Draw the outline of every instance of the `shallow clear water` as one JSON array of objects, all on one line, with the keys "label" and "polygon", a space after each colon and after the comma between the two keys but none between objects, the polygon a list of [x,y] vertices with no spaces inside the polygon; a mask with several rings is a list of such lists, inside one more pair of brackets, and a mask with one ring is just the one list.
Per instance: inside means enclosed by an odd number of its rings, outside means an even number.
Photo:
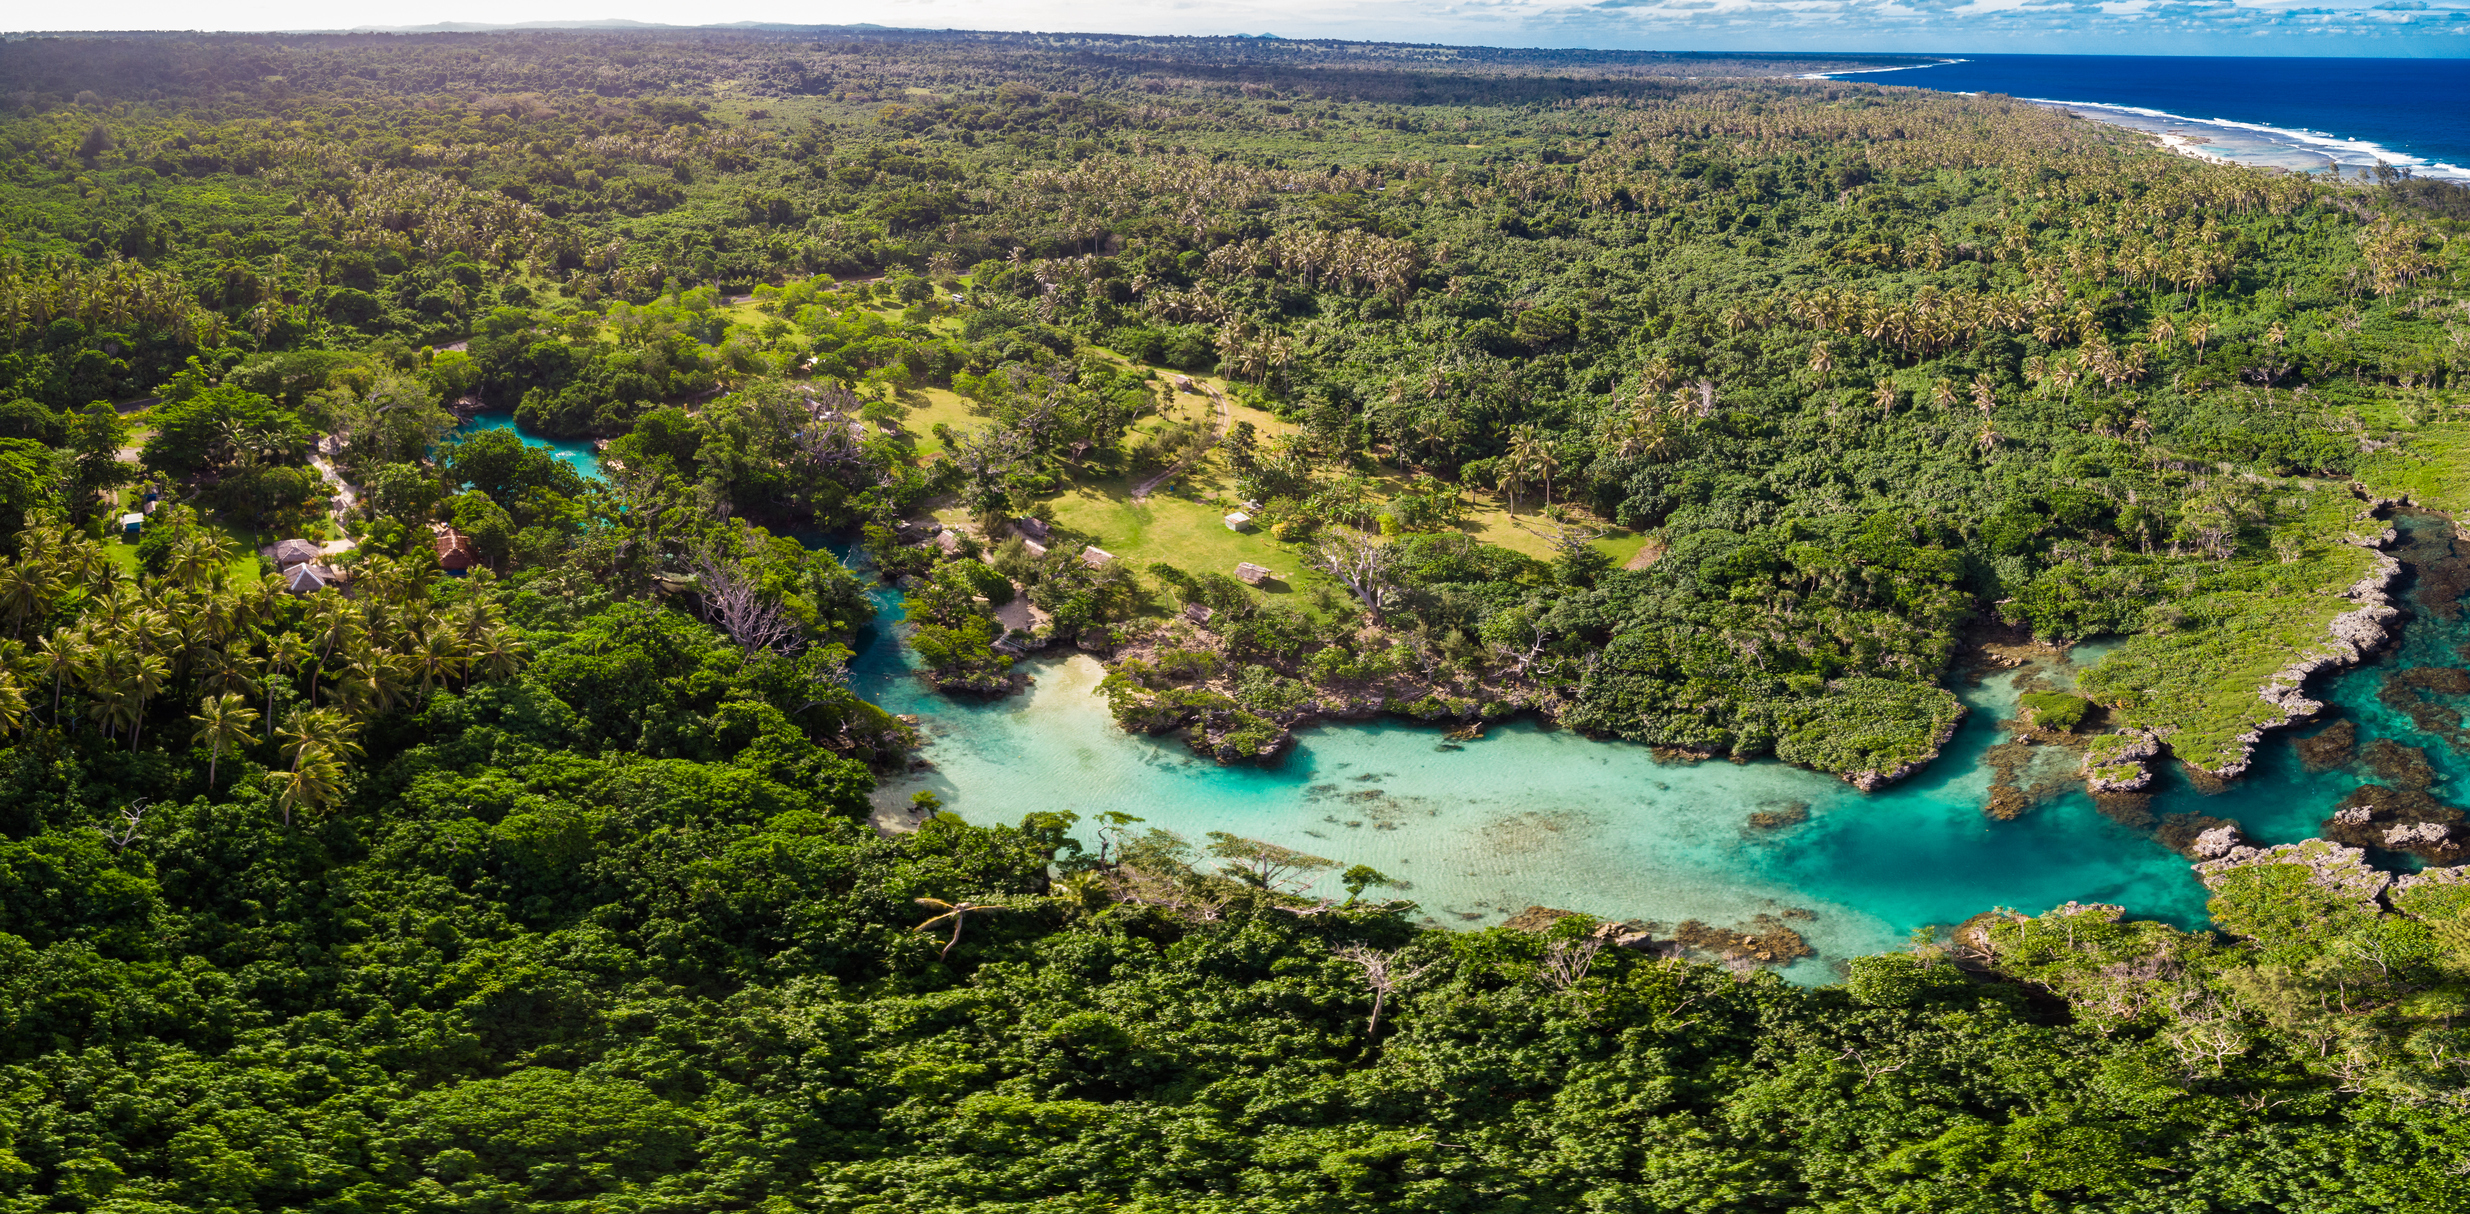
[{"label": "shallow clear water", "polygon": [[[1178,741],[1125,735],[1093,692],[1102,671],[1084,655],[1033,658],[1028,692],[988,703],[943,697],[912,676],[912,657],[899,641],[900,594],[877,588],[882,613],[853,667],[859,691],[890,711],[925,717],[932,771],[887,781],[876,796],[886,810],[929,788],[965,820],[1015,821],[1028,811],[1075,811],[1089,843],[1094,813],[1123,810],[1193,840],[1220,829],[1385,871],[1442,926],[1484,926],[1535,904],[1674,925],[1690,918],[1726,928],[1797,907],[1817,917],[1789,921],[1820,954],[1786,971],[1798,981],[1827,981],[1843,958],[1899,946],[1917,926],[1951,924],[1998,905],[2035,913],[2070,900],[2122,903],[2134,913],[2191,926],[2202,921],[2204,894],[2183,857],[2099,813],[2078,786],[2010,822],[1985,817],[1992,775],[1981,759],[2012,712],[2018,671],[1997,675],[1962,693],[1975,710],[1935,765],[1878,795],[1775,762],[1663,764],[1644,747],[1596,740],[1522,721],[1460,746],[1430,728],[1396,723],[1344,724],[1300,732],[1298,746],[1277,768],[1225,767],[1195,758]],[[2273,842],[2305,838],[2361,777],[2352,771],[2304,774],[2284,733],[2263,743],[2255,775],[2209,797],[2169,771],[2152,808],[2239,818],[2251,836]],[[2419,620],[2400,653],[2316,692],[2361,724],[2361,743],[2379,735],[2429,747],[2429,759],[2449,775],[2462,765],[2375,698],[2385,677],[2400,665],[2451,664],[2470,631],[2459,621]],[[1750,813],[1806,803],[1808,821],[1778,830],[1752,829]],[[2088,663],[2104,649],[2083,645],[2073,656]],[[2073,768],[2072,756],[2051,749],[2043,757]]]},{"label": "shallow clear water", "polygon": [[514,430],[527,444],[549,447],[557,457],[571,464],[585,478],[597,478],[600,464],[593,445],[587,440],[562,440],[543,437],[517,424],[509,412],[487,412],[477,414],[459,425],[455,431],[462,433],[499,429]]}]

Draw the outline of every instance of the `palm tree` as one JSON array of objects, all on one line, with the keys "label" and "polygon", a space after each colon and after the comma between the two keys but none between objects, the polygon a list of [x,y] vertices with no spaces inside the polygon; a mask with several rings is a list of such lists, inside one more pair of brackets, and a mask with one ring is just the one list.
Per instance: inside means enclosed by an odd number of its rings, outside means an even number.
[{"label": "palm tree", "polygon": [[296,770],[303,764],[305,755],[314,752],[330,757],[349,757],[361,753],[354,724],[342,713],[333,709],[310,709],[292,713],[278,733],[285,741],[281,755]]},{"label": "palm tree", "polygon": [[209,650],[204,658],[198,680],[199,687],[210,694],[232,692],[253,697],[259,689],[256,671],[258,660],[245,648]]},{"label": "palm tree", "polygon": [[139,652],[132,654],[127,669],[126,689],[132,701],[129,722],[131,732],[129,742],[131,749],[136,746],[142,731],[147,702],[161,691],[169,675],[169,664],[160,654]]},{"label": "palm tree", "polygon": [[85,647],[83,633],[76,628],[62,628],[49,637],[37,640],[34,660],[51,673],[54,679],[53,722],[57,722],[62,689],[66,677],[78,670],[83,660]]},{"label": "palm tree", "polygon": [[192,532],[175,543],[167,571],[170,579],[174,584],[185,589],[199,586],[214,572],[220,569],[223,562],[206,536]]},{"label": "palm tree", "polygon": [[129,669],[137,656],[117,639],[108,639],[92,647],[77,670],[82,689],[92,698],[85,713],[108,738],[116,734],[120,725],[127,722],[133,702],[133,679]]},{"label": "palm tree", "polygon": [[358,654],[346,677],[338,682],[339,694],[355,707],[356,713],[374,717],[386,713],[403,702],[412,679],[411,663],[402,655],[385,650],[371,649]]},{"label": "palm tree", "polygon": [[1551,479],[1558,469],[1558,461],[1554,445],[1535,433],[1530,433],[1528,462],[1531,468],[1539,474],[1543,483],[1545,503],[1548,510],[1551,504]]},{"label": "palm tree", "polygon": [[295,805],[320,810],[340,797],[343,769],[328,751],[313,743],[301,747],[295,754],[293,766],[287,771],[276,773],[274,778],[278,788],[278,801],[286,828],[292,824],[292,812]]},{"label": "palm tree", "polygon": [[1515,458],[1503,458],[1498,467],[1495,487],[1507,496],[1508,502],[1508,512],[1515,516],[1519,497],[1528,483],[1524,465]]},{"label": "palm tree", "polygon": [[270,737],[273,727],[273,698],[275,686],[273,674],[297,673],[312,655],[308,647],[297,635],[287,632],[278,635],[271,644],[266,661],[269,671],[266,687],[267,705],[265,715]]},{"label": "palm tree", "polygon": [[210,793],[217,783],[219,756],[227,750],[237,751],[248,738],[248,726],[257,720],[258,715],[239,694],[224,692],[204,700],[200,711],[189,719],[198,725],[192,740],[205,745],[210,751],[209,787]]},{"label": "palm tree", "polygon": [[[1549,506],[1549,479],[1557,469],[1557,459],[1553,456],[1551,446],[1531,424],[1514,428],[1504,467],[1516,469],[1516,482],[1522,486],[1528,477],[1540,475],[1544,482],[1546,501]],[[1516,510],[1513,491],[1512,514]]]},{"label": "palm tree", "polygon": [[504,679],[520,669],[527,655],[527,648],[521,636],[513,628],[503,625],[494,625],[487,628],[471,646],[466,673],[466,687],[472,670],[485,671],[491,678]]},{"label": "palm tree", "polygon": [[490,617],[485,603],[479,600],[466,600],[448,609],[443,616],[445,622],[459,638],[467,642],[477,641],[481,635],[494,622]]},{"label": "palm tree", "polygon": [[1872,401],[1880,410],[1882,420],[1890,416],[1897,399],[1897,390],[1893,380],[1885,377],[1880,377],[1875,381]]},{"label": "palm tree", "polygon": [[319,682],[327,662],[339,650],[347,648],[363,631],[359,620],[340,597],[321,596],[321,600],[313,610],[310,622],[313,626],[318,653],[318,665],[312,669],[311,701],[315,700]]},{"label": "palm tree", "polygon": [[966,916],[972,913],[1010,909],[1000,904],[978,903],[970,901],[951,902],[929,897],[914,898],[916,904],[941,912],[912,928],[912,932],[921,932],[949,920],[952,926],[952,936],[939,953],[939,958],[948,958],[949,950],[956,945],[961,935]]},{"label": "palm tree", "polygon": [[22,728],[28,715],[28,707],[23,690],[15,676],[0,674],[0,728],[13,732]]},{"label": "palm tree", "polygon": [[62,589],[60,576],[47,563],[29,560],[0,562],[0,612],[4,612],[10,617],[12,638],[20,635],[26,619],[40,615]]},{"label": "palm tree", "polygon": [[417,678],[420,693],[425,696],[437,685],[443,684],[456,670],[468,661],[464,645],[457,636],[442,627],[432,627],[420,636],[405,656]]}]

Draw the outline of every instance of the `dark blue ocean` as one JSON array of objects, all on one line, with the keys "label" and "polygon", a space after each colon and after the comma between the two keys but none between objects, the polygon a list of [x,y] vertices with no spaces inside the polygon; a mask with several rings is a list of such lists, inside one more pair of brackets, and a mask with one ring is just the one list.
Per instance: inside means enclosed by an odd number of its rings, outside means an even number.
[{"label": "dark blue ocean", "polygon": [[2175,122],[2186,124],[2228,159],[2319,169],[2329,160],[2347,166],[2371,166],[2379,159],[2433,176],[2470,180],[2470,59],[1979,55],[1932,67],[1883,72],[1837,74],[1842,78],[1947,91],[2001,93],[2020,98],[2103,107],[2116,112],[2090,114],[2146,129]]}]

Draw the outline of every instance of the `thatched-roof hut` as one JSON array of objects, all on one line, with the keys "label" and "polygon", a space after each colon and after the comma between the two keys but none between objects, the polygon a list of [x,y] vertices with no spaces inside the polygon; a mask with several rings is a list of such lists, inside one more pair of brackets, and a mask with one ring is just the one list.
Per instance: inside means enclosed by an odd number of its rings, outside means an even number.
[{"label": "thatched-roof hut", "polygon": [[434,538],[433,544],[440,568],[452,574],[462,574],[478,562],[476,551],[470,539],[452,527],[445,527]]}]

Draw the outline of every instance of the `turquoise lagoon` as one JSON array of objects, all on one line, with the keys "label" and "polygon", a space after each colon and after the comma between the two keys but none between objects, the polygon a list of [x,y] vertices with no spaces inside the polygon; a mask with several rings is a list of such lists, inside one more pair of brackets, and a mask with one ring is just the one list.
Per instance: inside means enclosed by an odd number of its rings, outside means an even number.
[{"label": "turquoise lagoon", "polygon": [[[1193,757],[1178,741],[1126,735],[1093,692],[1102,671],[1085,655],[1032,658],[1027,692],[989,703],[946,698],[915,679],[896,590],[876,588],[881,614],[852,666],[859,691],[889,710],[923,717],[931,770],[885,781],[876,804],[889,813],[926,788],[967,821],[1015,821],[1032,810],[1079,813],[1086,842],[1096,813],[1120,810],[1197,841],[1209,830],[1233,831],[1389,873],[1438,925],[1483,927],[1536,903],[1610,917],[1734,926],[1797,908],[1815,916],[1788,920],[1820,954],[1785,971],[1795,981],[1830,981],[1843,958],[1899,947],[1916,927],[1951,925],[1993,906],[2036,912],[2073,900],[2123,903],[2133,913],[2193,927],[2203,921],[2204,892],[2183,857],[2097,811],[2079,784],[2010,822],[1985,816],[1993,775],[1983,756],[2004,737],[2021,671],[1999,673],[1960,693],[1974,709],[1940,758],[1917,776],[1874,795],[1778,762],[1659,762],[1647,748],[1519,722],[1458,745],[1431,728],[1396,723],[1340,724],[1300,732],[1298,746],[1275,768],[1225,767]],[[2238,819],[2251,836],[2272,842],[2304,838],[2363,777],[2351,769],[2305,773],[2283,732],[2261,743],[2253,773],[2208,796],[2169,766],[2155,791],[2153,814],[2198,813]],[[2314,690],[2361,732],[2423,749],[2439,774],[2438,797],[2467,765],[2377,698],[2388,676],[2404,666],[2460,664],[2469,632],[2448,601],[2430,606],[2396,598],[2416,612],[2397,649]],[[2439,521],[2402,519],[2409,560],[2451,559]],[[1751,828],[1750,813],[1806,804],[1808,821],[1773,831]]]},{"label": "turquoise lagoon", "polygon": [[512,430],[529,445],[547,446],[560,459],[575,467],[586,479],[598,476],[600,463],[592,443],[585,440],[560,440],[543,437],[517,424],[512,414],[507,412],[487,412],[477,414],[457,426],[458,433],[503,429]]},{"label": "turquoise lagoon", "polygon": [[[1874,795],[1778,762],[1661,762],[1647,749],[1519,721],[1461,745],[1431,728],[1391,722],[1315,727],[1277,767],[1225,767],[1193,757],[1179,742],[1124,734],[1094,692],[1102,670],[1085,655],[1032,658],[1027,692],[989,702],[945,698],[915,679],[896,590],[876,588],[881,613],[852,667],[858,691],[889,710],[923,717],[931,770],[885,781],[876,802],[888,815],[924,788],[968,821],[1015,821],[1032,810],[1079,813],[1086,842],[1096,813],[1121,810],[1194,840],[1220,829],[1379,869],[1412,885],[1406,891],[1438,925],[1482,927],[1535,904],[1674,925],[1689,918],[1724,927],[1800,909],[1789,921],[1820,954],[1786,971],[1796,981],[1827,981],[1843,958],[1900,946],[1918,926],[1948,926],[1994,906],[2036,912],[2073,900],[2123,903],[2134,913],[2192,927],[2203,922],[2204,892],[2183,857],[2097,811],[2079,784],[2010,822],[1986,816],[1993,774],[1983,757],[2005,734],[2022,671],[2004,671],[1960,692],[1973,710],[1939,759],[1917,776]],[[2361,777],[2351,770],[2304,773],[2284,733],[2260,745],[2254,773],[2209,796],[2169,768],[2150,806],[2155,815],[2189,812],[2236,818],[2260,840],[2304,839]],[[2316,691],[2359,725],[2362,742],[2381,736],[2424,749],[2442,776],[2460,775],[2461,761],[2376,699],[2387,675],[2403,665],[2456,664],[2470,629],[2421,609],[2397,651]],[[1750,813],[1805,804],[1808,821],[1772,831],[1751,827]],[[2404,519],[2412,540],[2448,552],[2443,536]]]},{"label": "turquoise lagoon", "polygon": [[[1194,757],[1178,740],[1125,734],[1094,691],[1103,671],[1086,655],[1033,656],[1028,691],[991,702],[944,697],[916,678],[896,588],[874,586],[879,613],[851,665],[855,690],[889,711],[922,717],[931,769],[885,780],[874,798],[887,819],[925,789],[967,821],[1008,823],[1037,810],[1078,813],[1082,840],[1094,843],[1094,814],[1119,810],[1195,841],[1220,829],[1383,870],[1440,926],[1485,927],[1534,904],[1617,918],[1733,926],[1798,909],[1787,921],[1819,954],[1784,971],[1797,982],[1831,981],[1844,958],[1900,947],[1917,927],[1951,925],[1996,906],[2034,913],[2071,901],[2122,903],[2134,914],[2192,927],[2203,923],[2205,894],[2184,858],[2097,810],[2079,782],[2012,821],[1985,815],[1994,775],[1984,756],[2003,740],[2024,670],[2000,672],[1958,692],[1973,709],[1937,761],[1917,775],[1874,795],[1780,762],[1663,762],[1641,745],[1602,741],[1520,720],[1459,744],[1433,728],[1390,721],[1299,730],[1297,746],[1275,767],[1224,766]],[[2306,773],[2289,741],[2339,717],[2357,724],[2361,745],[2382,737],[2426,751],[2442,799],[2470,765],[2378,698],[2391,674],[2407,666],[2462,665],[2470,631],[2446,579],[2442,598],[2397,584],[2394,600],[2411,613],[2399,646],[2310,690],[2334,708],[2323,721],[2266,736],[2249,776],[2207,794],[2166,763],[2149,809],[2236,818],[2251,837],[2274,843],[2305,838],[2364,777],[2352,768]],[[2459,568],[2446,524],[2424,516],[2399,519],[2407,579],[2437,565]],[[1751,813],[1805,805],[1807,821],[1779,829],[1752,828]],[[2089,665],[2108,647],[2088,644],[2070,656]],[[2072,756],[2044,747],[2041,759],[2074,767]],[[2079,666],[2044,671],[2063,686]],[[1339,894],[1333,875],[1312,892]]]}]

